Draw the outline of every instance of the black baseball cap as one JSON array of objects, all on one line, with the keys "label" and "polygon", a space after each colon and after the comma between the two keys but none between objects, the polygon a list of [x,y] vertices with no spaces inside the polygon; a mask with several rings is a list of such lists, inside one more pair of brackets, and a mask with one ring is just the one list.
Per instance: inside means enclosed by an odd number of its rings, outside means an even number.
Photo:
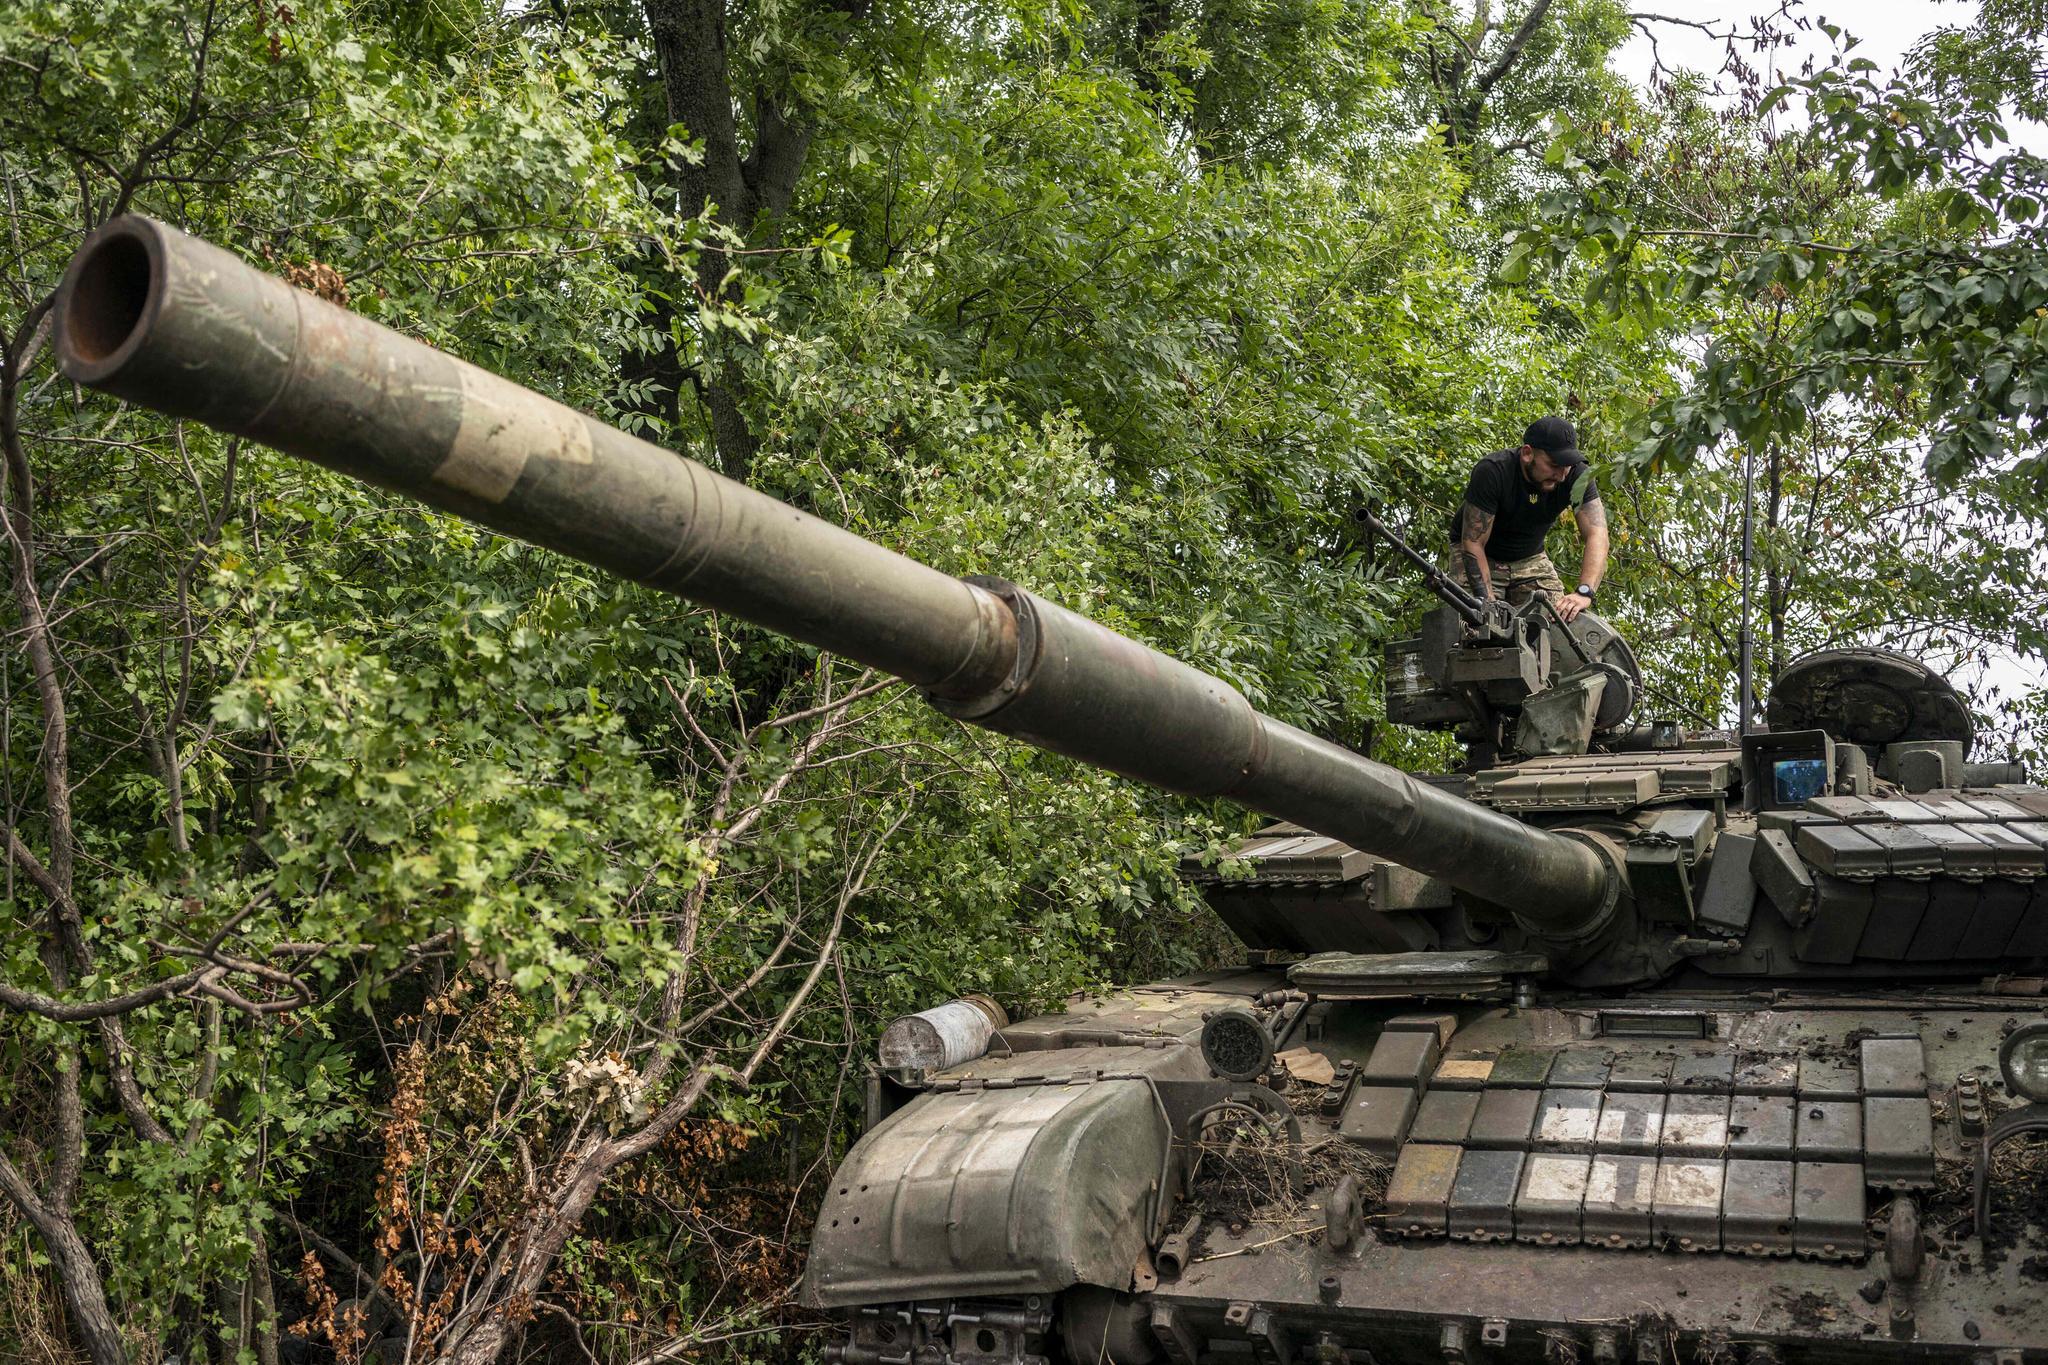
[{"label": "black baseball cap", "polygon": [[1546,416],[1531,423],[1525,431],[1523,444],[1543,451],[1554,464],[1567,469],[1585,465],[1585,459],[1579,450],[1575,429],[1569,421],[1559,416]]}]

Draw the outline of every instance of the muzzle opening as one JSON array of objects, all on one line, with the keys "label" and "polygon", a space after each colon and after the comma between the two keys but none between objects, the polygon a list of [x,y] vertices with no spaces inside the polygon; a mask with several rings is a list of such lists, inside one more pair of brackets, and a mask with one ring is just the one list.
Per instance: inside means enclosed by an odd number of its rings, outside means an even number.
[{"label": "muzzle opening", "polygon": [[62,321],[68,359],[90,366],[99,366],[120,351],[140,326],[149,300],[152,282],[152,264],[148,248],[138,236],[118,231],[97,245],[78,263]]}]

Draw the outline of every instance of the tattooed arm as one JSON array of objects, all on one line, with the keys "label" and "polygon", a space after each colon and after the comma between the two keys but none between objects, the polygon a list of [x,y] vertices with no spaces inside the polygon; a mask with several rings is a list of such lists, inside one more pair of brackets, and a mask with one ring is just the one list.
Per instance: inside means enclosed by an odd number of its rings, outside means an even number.
[{"label": "tattooed arm", "polygon": [[[1603,505],[1597,498],[1578,506],[1575,516],[1582,539],[1582,557],[1578,582],[1596,589],[1603,577],[1609,551],[1609,537]],[[1555,603],[1560,618],[1568,623],[1589,607],[1589,599],[1576,593],[1566,593]]]},{"label": "tattooed arm", "polygon": [[1578,582],[1597,588],[1603,579],[1610,552],[1609,531],[1603,503],[1597,499],[1583,504],[1576,510],[1576,522],[1582,538],[1582,560]]},{"label": "tattooed arm", "polygon": [[1462,504],[1460,515],[1460,532],[1457,554],[1469,587],[1484,599],[1493,597],[1493,593],[1485,547],[1495,521],[1495,514],[1482,510],[1470,502]]}]

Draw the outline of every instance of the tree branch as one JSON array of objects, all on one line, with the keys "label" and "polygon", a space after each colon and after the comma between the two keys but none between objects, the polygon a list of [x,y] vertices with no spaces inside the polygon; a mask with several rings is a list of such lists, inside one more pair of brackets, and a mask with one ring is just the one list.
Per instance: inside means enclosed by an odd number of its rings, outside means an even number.
[{"label": "tree branch", "polygon": [[395,1319],[403,1320],[405,1316],[397,1303],[379,1283],[378,1278],[321,1233],[285,1209],[273,1209],[273,1214],[279,1221],[294,1231],[319,1254],[353,1278],[358,1295],[373,1300]]},{"label": "tree branch", "polygon": [[81,1022],[123,1015],[193,988],[214,968],[200,968],[106,1000],[83,1002],[64,1001],[0,982],[0,1005],[62,1022]]},{"label": "tree branch", "polygon": [[1511,37],[1503,53],[1475,80],[1475,88],[1483,95],[1507,75],[1540,27],[1554,0],[1536,0]]}]

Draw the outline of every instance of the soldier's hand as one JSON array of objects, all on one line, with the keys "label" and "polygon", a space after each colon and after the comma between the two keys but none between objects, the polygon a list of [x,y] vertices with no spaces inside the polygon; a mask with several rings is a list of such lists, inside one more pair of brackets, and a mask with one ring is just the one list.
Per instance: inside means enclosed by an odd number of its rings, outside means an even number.
[{"label": "soldier's hand", "polygon": [[1589,606],[1588,599],[1576,593],[1566,593],[1553,600],[1560,620],[1568,624]]}]

